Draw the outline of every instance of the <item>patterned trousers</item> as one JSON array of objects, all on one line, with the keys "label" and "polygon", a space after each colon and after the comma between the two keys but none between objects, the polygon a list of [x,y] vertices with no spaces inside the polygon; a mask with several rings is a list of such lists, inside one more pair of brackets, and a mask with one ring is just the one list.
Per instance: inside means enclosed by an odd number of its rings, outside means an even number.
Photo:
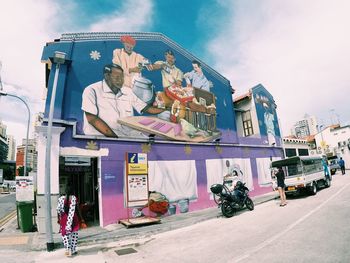
[{"label": "patterned trousers", "polygon": [[77,252],[76,251],[78,239],[78,232],[72,232],[72,233],[62,236],[63,244],[66,250],[67,251],[73,253]]}]

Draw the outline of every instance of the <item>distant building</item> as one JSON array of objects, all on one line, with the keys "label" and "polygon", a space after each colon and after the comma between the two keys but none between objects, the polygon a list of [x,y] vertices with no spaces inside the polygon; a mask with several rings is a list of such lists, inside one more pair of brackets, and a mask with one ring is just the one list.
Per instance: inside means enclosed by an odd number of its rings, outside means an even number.
[{"label": "distant building", "polygon": [[305,138],[308,136],[318,133],[318,129],[317,120],[315,116],[304,115],[304,119],[303,119],[295,123],[291,131],[292,135],[293,135],[298,138]]},{"label": "distant building", "polygon": [[7,136],[8,151],[7,160],[11,161],[15,161],[16,153],[16,142],[14,138],[14,136],[10,135]]},{"label": "distant building", "polygon": [[[34,139],[29,139],[28,142],[28,150],[27,163],[27,167],[31,168],[31,171],[36,172],[37,170],[37,157],[36,140]],[[26,139],[22,139],[22,145],[17,146],[16,163],[16,169],[18,169],[23,166],[25,165],[25,153],[26,143]]]},{"label": "distant building", "polygon": [[5,138],[6,138],[6,131],[7,127],[0,119],[0,137]]},{"label": "distant building", "polygon": [[5,124],[4,125],[0,119],[0,162],[5,161],[7,159],[8,149],[7,137],[6,132],[7,126]]}]

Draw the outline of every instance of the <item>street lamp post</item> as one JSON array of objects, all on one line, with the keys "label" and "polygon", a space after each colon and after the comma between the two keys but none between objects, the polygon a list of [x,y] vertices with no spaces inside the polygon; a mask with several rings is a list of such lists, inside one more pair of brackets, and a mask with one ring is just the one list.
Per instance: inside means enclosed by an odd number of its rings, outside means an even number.
[{"label": "street lamp post", "polygon": [[26,140],[25,147],[24,164],[24,176],[28,175],[27,174],[27,168],[28,160],[27,162],[28,156],[28,138],[29,134],[30,118],[30,114],[31,116],[30,110],[27,103],[20,97],[15,95],[4,92],[0,90],[0,96],[9,96],[14,97],[22,101],[26,107],[28,112],[28,119],[27,123]]},{"label": "street lamp post", "polygon": [[60,65],[65,63],[66,59],[66,53],[56,51],[53,58],[53,62],[56,64],[53,85],[50,102],[48,123],[47,130],[46,152],[45,161],[45,189],[46,211],[46,225],[45,223],[46,228],[47,246],[47,251],[53,251],[54,247],[52,228],[51,202],[51,171],[51,152],[52,130],[53,118],[55,99],[57,87],[59,71],[60,71]]}]

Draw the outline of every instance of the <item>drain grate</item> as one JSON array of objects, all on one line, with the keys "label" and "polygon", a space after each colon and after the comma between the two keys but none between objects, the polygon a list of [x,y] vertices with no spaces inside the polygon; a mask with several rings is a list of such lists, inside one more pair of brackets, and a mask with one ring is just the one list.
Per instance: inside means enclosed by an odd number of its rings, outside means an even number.
[{"label": "drain grate", "polygon": [[137,250],[136,250],[132,248],[125,248],[123,249],[115,250],[116,254],[120,255],[119,256],[128,254],[137,253]]}]

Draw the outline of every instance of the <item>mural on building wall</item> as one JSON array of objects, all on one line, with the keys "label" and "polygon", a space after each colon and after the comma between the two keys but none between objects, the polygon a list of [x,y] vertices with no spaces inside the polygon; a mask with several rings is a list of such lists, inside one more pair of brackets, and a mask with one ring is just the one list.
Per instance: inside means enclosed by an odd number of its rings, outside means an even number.
[{"label": "mural on building wall", "polygon": [[[149,161],[149,187],[150,191],[155,191],[160,192],[167,196],[170,202],[176,202],[185,199],[194,200],[198,198],[197,181],[197,172],[194,160],[188,161],[184,161]],[[181,170],[177,169],[181,166]]]},{"label": "mural on building wall", "polygon": [[246,158],[232,158],[230,159],[216,159],[206,160],[207,180],[207,194],[212,195],[210,188],[212,184],[221,183],[226,179],[231,178],[235,180],[239,180],[245,183],[249,190],[254,190],[253,183],[253,179],[251,167],[250,159]]},{"label": "mural on building wall", "polygon": [[[119,39],[111,41],[87,41],[74,43],[74,51],[71,55],[71,61],[64,85],[65,94],[62,99],[62,119],[78,120],[77,134],[90,136],[124,138],[146,138],[153,133],[158,139],[197,142],[208,142],[218,140],[232,142],[232,132],[236,130],[235,125],[230,83],[215,72],[215,77],[208,67],[204,69],[202,63],[184,52],[181,48],[157,41],[136,40],[132,35],[121,35]],[[49,47],[47,53],[53,52],[55,48]],[[80,113],[75,110],[80,101]],[[63,43],[51,43],[58,46]],[[81,91],[80,99],[76,97]]]},{"label": "mural on building wall", "polygon": [[269,158],[256,158],[257,167],[258,179],[258,183],[260,187],[271,187],[272,183],[272,176],[270,166],[272,161],[279,160],[282,158],[280,157],[273,157]]},{"label": "mural on building wall", "polygon": [[271,94],[267,92],[267,90],[261,85],[257,85],[259,86],[252,88],[254,100],[259,121],[259,127],[261,134],[267,136],[267,141],[269,145],[277,145],[277,137],[280,137],[278,122],[276,111],[276,105]]}]

